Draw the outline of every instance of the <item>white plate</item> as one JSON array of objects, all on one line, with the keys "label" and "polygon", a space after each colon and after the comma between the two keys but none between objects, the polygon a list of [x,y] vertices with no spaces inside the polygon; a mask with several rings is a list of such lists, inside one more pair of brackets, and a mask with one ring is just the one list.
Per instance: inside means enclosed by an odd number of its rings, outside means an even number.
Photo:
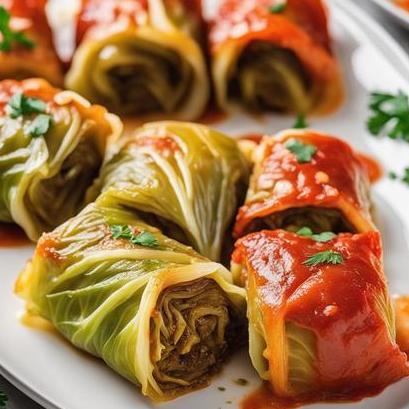
[{"label": "white plate", "polygon": [[[34,399],[47,408],[74,409],[146,409],[155,407],[140,395],[135,387],[117,375],[102,363],[76,350],[57,336],[25,327],[19,323],[17,316],[23,305],[12,293],[15,278],[32,252],[32,248],[11,250],[0,248],[0,372],[13,383]],[[386,168],[399,171],[409,164],[409,144],[373,138],[365,130],[368,94],[375,89],[394,91],[401,89],[409,93],[409,60],[397,44],[378,26],[348,0],[331,0],[332,30],[344,71],[347,93],[345,104],[339,112],[327,118],[311,120],[311,126],[341,136],[357,148],[378,157]],[[378,209],[378,221],[384,237],[386,269],[392,293],[409,293],[408,267],[409,263],[409,188],[398,182],[394,182],[384,178],[374,188],[374,199]],[[159,407],[163,409],[226,409],[238,407],[241,399],[260,384],[248,361],[247,352],[243,349],[213,382],[210,387]],[[409,408],[409,378],[391,386],[379,396],[352,404],[314,405],[310,408],[350,409],[396,409]],[[246,132],[273,132],[290,126],[295,118],[273,116],[260,123],[246,116],[235,116],[218,126],[232,134],[242,134]],[[239,377],[250,379],[250,384],[245,387],[236,386],[233,381]],[[225,393],[218,390],[219,386],[226,387]]]},{"label": "white plate", "polygon": [[408,29],[409,29],[409,12],[396,5],[393,1],[394,0],[371,0],[374,2],[390,15],[404,27]]}]

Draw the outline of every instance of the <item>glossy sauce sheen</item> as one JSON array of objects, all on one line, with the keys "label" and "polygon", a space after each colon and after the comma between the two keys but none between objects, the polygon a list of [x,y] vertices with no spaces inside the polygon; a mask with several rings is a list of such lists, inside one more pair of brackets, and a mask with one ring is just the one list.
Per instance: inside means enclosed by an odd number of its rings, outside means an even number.
[{"label": "glossy sauce sheen", "polygon": [[16,225],[12,224],[0,223],[0,248],[8,247],[12,247],[29,246],[31,243],[22,229]]},{"label": "glossy sauce sheen", "polygon": [[288,0],[286,8],[284,13],[270,13],[269,8],[277,2],[270,0],[225,0],[222,4],[216,17],[211,24],[209,38],[212,53],[223,52],[223,45],[233,41],[242,46],[256,40],[271,42],[282,48],[287,48],[293,51],[311,74],[320,78],[331,79],[337,69],[337,64],[330,52],[330,40],[327,27],[327,17],[323,6],[320,0]]},{"label": "glossy sauce sheen", "polygon": [[292,409],[320,402],[321,403],[341,403],[339,402],[347,403],[356,402],[369,397],[374,396],[382,392],[383,388],[357,392],[353,394],[342,396],[331,397],[323,395],[312,395],[297,399],[281,398],[274,395],[270,387],[267,383],[263,383],[258,389],[243,399],[240,406],[241,409]]},{"label": "glossy sauce sheen", "polygon": [[[236,237],[242,236],[246,231],[247,226],[255,219],[267,216],[277,212],[296,207],[304,207],[308,206],[332,208],[340,210],[351,224],[359,231],[373,230],[370,214],[370,205],[368,193],[370,184],[367,167],[354,152],[348,144],[337,138],[307,130],[302,132],[289,131],[275,138],[265,137],[259,147],[261,154],[257,155],[257,161],[250,188],[251,193],[248,197],[245,205],[241,207],[237,219],[234,232]],[[310,162],[304,163],[299,163],[296,156],[284,146],[289,140],[293,140],[312,145],[317,149]]]},{"label": "glossy sauce sheen", "polygon": [[[377,231],[355,235],[342,233],[329,242],[323,243],[280,230],[250,234],[237,242],[232,261],[243,266],[247,272],[246,286],[249,294],[256,300],[260,313],[261,325],[267,335],[265,339],[267,345],[264,355],[268,361],[270,380],[277,394],[283,395],[291,386],[285,367],[276,367],[277,356],[287,357],[277,338],[288,322],[293,323],[315,334],[315,345],[316,353],[313,358],[313,373],[310,377],[310,386],[317,394],[308,400],[325,400],[331,396],[351,398],[377,393],[388,385],[409,374],[409,368],[406,355],[400,351],[398,345],[390,340],[389,328],[384,318],[384,312],[379,310],[379,301],[385,304],[388,291],[382,265],[382,253],[380,235]],[[308,266],[304,263],[310,255],[330,250],[342,255],[343,261],[337,265],[325,264]]]},{"label": "glossy sauce sheen", "polygon": [[374,158],[369,155],[361,153],[357,153],[357,155],[367,170],[371,183],[374,183],[378,181],[383,176],[384,172],[382,167],[380,163]]},{"label": "glossy sauce sheen", "polygon": [[[85,35],[92,37],[106,36],[110,34],[124,30],[130,27],[141,27],[149,24],[149,13],[148,0],[82,0],[82,6],[77,19],[78,20],[76,37],[77,43],[81,42]],[[187,1],[175,0],[168,0],[164,2],[167,9],[171,14],[173,8],[177,13],[182,9],[187,14],[187,18],[190,18],[201,21],[202,20],[200,0],[191,0]]]},{"label": "glossy sauce sheen", "polygon": [[22,93],[29,97],[34,97],[42,99],[45,102],[49,104],[53,104],[53,98],[59,91],[58,89],[51,86],[45,80],[39,79],[30,79],[25,81],[7,80],[1,81],[0,88],[0,114],[3,115],[6,113],[5,109],[12,96],[17,93]]},{"label": "glossy sauce sheen", "polygon": [[[369,155],[362,153],[356,153],[359,159],[367,170],[371,183],[375,183],[383,176],[384,172],[381,164],[373,157]],[[253,142],[257,144],[260,144],[265,134],[257,133],[251,133],[245,134],[239,136],[239,140],[248,140]]]},{"label": "glossy sauce sheen", "polygon": [[51,31],[48,25],[45,13],[46,0],[0,0],[0,6],[5,7],[16,21],[12,21],[12,26],[16,29],[26,30],[34,27],[36,31],[41,33],[46,36],[51,36]]},{"label": "glossy sauce sheen", "polygon": [[395,299],[396,322],[397,342],[402,351],[409,355],[409,296],[400,296]]}]

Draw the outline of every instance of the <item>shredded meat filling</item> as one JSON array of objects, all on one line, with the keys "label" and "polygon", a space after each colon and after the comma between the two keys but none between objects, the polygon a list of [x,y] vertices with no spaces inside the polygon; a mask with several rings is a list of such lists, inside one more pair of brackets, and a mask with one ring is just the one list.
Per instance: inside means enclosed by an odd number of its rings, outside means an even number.
[{"label": "shredded meat filling", "polygon": [[231,350],[233,338],[235,345],[239,344],[236,339],[244,325],[236,315],[235,309],[224,292],[213,280],[205,278],[180,285],[167,288],[161,295],[151,321],[151,356],[154,363],[154,376],[162,389],[167,390],[186,388],[193,389],[208,382],[210,376],[218,370],[220,364]]}]

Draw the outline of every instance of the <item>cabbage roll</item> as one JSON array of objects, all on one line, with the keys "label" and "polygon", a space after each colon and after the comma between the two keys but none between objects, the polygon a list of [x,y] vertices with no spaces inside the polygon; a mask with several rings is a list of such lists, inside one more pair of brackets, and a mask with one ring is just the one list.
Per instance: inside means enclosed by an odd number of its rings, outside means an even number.
[{"label": "cabbage roll", "polygon": [[274,137],[265,137],[254,153],[255,164],[245,204],[241,207],[236,222],[234,233],[237,238],[249,233],[263,229],[285,229],[295,232],[304,227],[312,229],[314,233],[329,232],[367,232],[375,229],[371,216],[370,187],[368,169],[360,158],[348,144],[337,138],[311,130],[288,130]]},{"label": "cabbage roll", "polygon": [[54,48],[51,31],[45,13],[46,0],[0,0],[0,80],[12,78],[19,80],[32,77],[41,77],[56,85],[61,85],[63,81],[63,73],[61,63]]},{"label": "cabbage roll", "polygon": [[215,261],[220,259],[225,238],[236,214],[237,208],[244,198],[248,175],[248,164],[238,147],[237,142],[219,132],[198,124],[175,122],[159,122],[147,124],[136,130],[134,134],[121,140],[116,153],[102,168],[100,176],[96,182],[90,200],[95,198],[101,190],[107,205],[131,208],[144,220],[161,229],[167,236],[192,246],[203,255]]},{"label": "cabbage roll", "polygon": [[54,88],[45,81],[38,79],[20,81],[8,80],[0,82],[0,222],[14,222],[22,227],[30,239],[36,240],[42,232],[51,230],[78,212],[84,205],[85,193],[97,175],[103,160],[108,142],[115,140],[121,131],[121,124],[118,118],[99,106],[94,106],[75,93]]},{"label": "cabbage roll", "polygon": [[192,120],[196,119],[203,113],[209,97],[209,87],[205,59],[200,44],[202,21],[200,1],[164,0],[83,0],[78,19],[77,37],[79,45],[74,55],[71,68],[66,79],[66,86],[81,94],[90,100],[99,103],[118,113],[142,115],[146,117],[170,115],[175,119]]},{"label": "cabbage roll", "polygon": [[331,40],[328,32],[326,11],[321,0],[289,0],[282,2],[274,0],[223,0],[217,13],[210,25],[209,39],[212,74],[217,101],[221,108],[227,110],[234,104],[256,112],[272,111],[325,114],[337,108],[342,99],[343,90],[339,66],[337,61],[331,50]]},{"label": "cabbage roll", "polygon": [[315,400],[348,397],[361,392],[372,394],[409,374],[406,354],[401,352],[395,341],[395,319],[382,266],[382,246],[379,232],[355,234],[346,233],[321,242],[316,238],[302,237],[294,233],[277,230],[252,233],[238,241],[233,258],[233,269],[245,284],[248,292],[248,311],[250,338],[250,354],[253,364],[261,378],[268,381],[276,395],[286,397],[314,396]]},{"label": "cabbage roll", "polygon": [[51,321],[58,331],[76,346],[100,358],[121,375],[140,386],[142,393],[154,400],[167,400],[206,385],[211,375],[219,369],[230,352],[241,343],[245,314],[245,290],[233,285],[230,272],[222,266],[206,259],[191,249],[168,238],[136,217],[131,211],[105,208],[98,203],[88,205],[82,212],[39,240],[34,257],[20,277],[16,286],[17,293],[27,301],[28,311]]}]

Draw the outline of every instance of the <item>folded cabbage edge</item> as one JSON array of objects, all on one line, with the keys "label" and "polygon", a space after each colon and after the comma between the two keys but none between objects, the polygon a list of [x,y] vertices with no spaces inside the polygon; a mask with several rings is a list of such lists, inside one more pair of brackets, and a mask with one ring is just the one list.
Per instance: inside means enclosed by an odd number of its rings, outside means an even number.
[{"label": "folded cabbage edge", "polygon": [[[151,119],[171,114],[174,119],[183,120],[195,120],[203,113],[209,98],[209,84],[205,59],[200,46],[191,33],[178,27],[168,16],[162,0],[149,0],[148,5],[150,20],[149,24],[141,26],[130,25],[120,30],[103,35],[85,37],[75,53],[71,68],[66,77],[67,88],[77,91],[89,99],[105,105],[113,111],[125,114],[139,114]],[[170,78],[177,75],[176,80]]]},{"label": "folded cabbage edge", "polygon": [[[62,334],[76,346],[101,358],[124,377],[141,386],[142,392],[154,400],[168,400],[194,389],[204,386],[237,344],[243,333],[243,317],[245,305],[245,291],[233,285],[230,273],[219,264],[207,261],[188,248],[164,237],[156,230],[138,221],[129,212],[102,210],[90,205],[83,212],[40,240],[34,257],[18,280],[15,291],[27,301],[27,307],[31,314],[37,314],[51,321]],[[141,246],[131,246],[122,240],[113,242],[101,224],[101,214],[109,215],[105,223],[116,223],[121,220],[139,228],[148,229],[159,241],[159,248],[145,248]],[[109,248],[118,245],[125,248]]]},{"label": "folded cabbage edge", "polygon": [[224,256],[223,252],[226,235],[232,224],[238,205],[244,197],[248,179],[249,167],[236,142],[222,133],[198,124],[166,121],[146,124],[129,137],[122,139],[117,149],[118,153],[105,163],[98,178],[90,191],[88,200],[93,200],[101,192],[99,200],[103,200],[106,206],[133,209],[137,215],[150,224],[160,228],[169,237],[192,246],[201,254],[217,262]]},{"label": "folded cabbage edge", "polygon": [[[122,124],[117,117],[100,108],[92,107],[89,102],[73,92],[55,90],[56,93],[53,100],[57,107],[52,109],[53,124],[45,136],[31,137],[27,131],[31,118],[21,123],[19,118],[15,119],[5,115],[2,119],[0,130],[5,142],[0,149],[0,177],[2,181],[0,191],[0,220],[4,222],[15,222],[23,228],[30,239],[36,241],[43,231],[49,231],[75,214],[84,206],[86,192],[96,176],[104,159],[106,147],[118,137],[122,131]],[[47,82],[36,80],[28,80],[21,83],[22,90],[26,87],[38,86],[39,92],[51,90]]]}]

